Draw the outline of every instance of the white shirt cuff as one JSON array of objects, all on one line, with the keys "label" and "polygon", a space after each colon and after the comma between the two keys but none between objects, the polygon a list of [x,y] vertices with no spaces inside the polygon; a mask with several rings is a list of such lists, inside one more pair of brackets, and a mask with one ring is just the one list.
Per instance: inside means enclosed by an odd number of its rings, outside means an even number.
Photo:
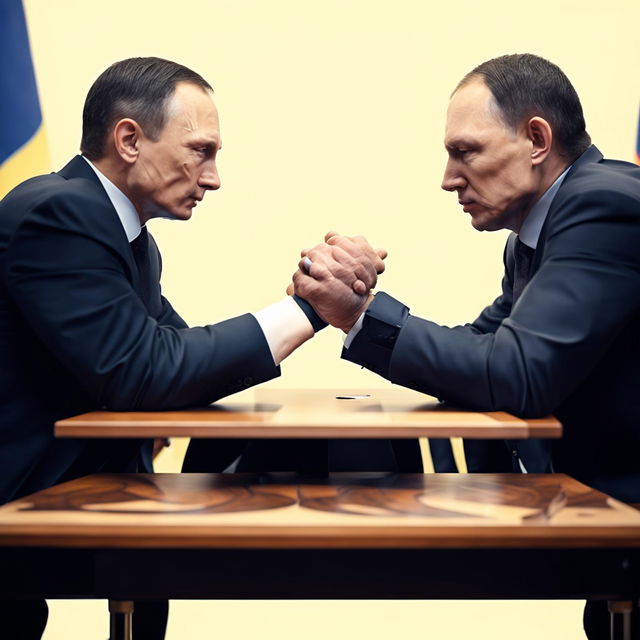
[{"label": "white shirt cuff", "polygon": [[344,348],[348,349],[355,338],[361,329],[362,329],[365,312],[363,312],[347,334],[344,338]]},{"label": "white shirt cuff", "polygon": [[292,297],[287,297],[271,305],[253,313],[263,332],[276,365],[280,364],[288,355],[304,342],[314,336],[313,328],[306,315]]}]

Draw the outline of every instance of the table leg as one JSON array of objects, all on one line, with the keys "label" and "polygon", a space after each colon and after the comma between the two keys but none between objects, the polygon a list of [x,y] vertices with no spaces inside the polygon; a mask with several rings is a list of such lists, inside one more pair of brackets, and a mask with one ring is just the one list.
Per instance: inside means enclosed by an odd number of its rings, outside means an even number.
[{"label": "table leg", "polygon": [[132,616],[134,608],[134,601],[109,600],[110,624],[110,633],[109,640],[132,640]]},{"label": "table leg", "polygon": [[631,631],[631,613],[633,606],[632,601],[609,601],[608,606],[610,614],[610,640],[632,640]]}]

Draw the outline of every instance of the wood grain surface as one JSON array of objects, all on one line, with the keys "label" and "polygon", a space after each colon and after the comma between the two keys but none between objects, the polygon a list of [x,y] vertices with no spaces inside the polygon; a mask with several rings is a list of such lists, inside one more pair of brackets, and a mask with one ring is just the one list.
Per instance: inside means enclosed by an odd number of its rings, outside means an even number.
[{"label": "wood grain surface", "polygon": [[398,386],[381,389],[356,390],[332,389],[300,390],[252,389],[209,406],[180,411],[148,412],[120,412],[96,411],[56,422],[55,432],[57,437],[137,438],[142,437],[282,438],[390,438],[448,437],[525,439],[534,437],[545,438],[561,438],[561,425],[555,418],[521,419],[504,412],[473,412],[443,404],[431,397]]},{"label": "wood grain surface", "polygon": [[0,546],[44,546],[126,548],[470,548],[494,547],[533,548],[640,547],[640,512],[561,474],[468,474],[332,474],[322,479],[303,479],[293,474],[105,474],[90,476],[59,485],[0,507]]}]

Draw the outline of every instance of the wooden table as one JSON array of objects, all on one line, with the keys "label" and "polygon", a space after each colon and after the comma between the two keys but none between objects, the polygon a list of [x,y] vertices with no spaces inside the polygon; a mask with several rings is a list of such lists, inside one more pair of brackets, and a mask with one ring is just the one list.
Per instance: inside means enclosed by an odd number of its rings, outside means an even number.
[{"label": "wooden table", "polygon": [[[17,546],[4,556],[11,566],[21,558],[42,578],[44,586],[59,593],[86,592],[118,602],[141,598],[241,598],[494,597],[492,589],[514,595],[512,569],[501,573],[511,576],[500,588],[484,584],[498,556],[517,552],[528,567],[533,549],[548,556],[550,545],[575,551],[574,525],[563,533],[556,527],[550,544],[540,524],[567,512],[567,489],[577,495],[585,491],[605,509],[597,508],[597,537],[585,546],[607,554],[619,554],[620,532],[609,546],[601,518],[637,527],[640,517],[617,502],[613,507],[566,477],[556,477],[555,484],[541,477],[531,494],[533,479],[459,476],[329,476],[304,486],[296,476],[97,476],[40,493],[32,509],[23,501],[0,512],[0,544]],[[515,439],[561,437],[561,425],[552,417],[524,420],[503,412],[472,412],[445,405],[430,397],[398,386],[372,390],[332,389],[308,390],[252,389],[204,408],[158,412],[93,412],[56,422],[56,437],[134,438],[179,436],[221,438],[386,438],[453,437]],[[84,567],[88,573],[64,575],[69,584],[55,582],[36,568],[54,563]],[[616,576],[611,582],[596,579],[587,590],[617,597],[628,588]],[[518,597],[550,596],[539,580],[527,580]],[[557,598],[580,591],[567,570],[567,582]],[[457,495],[454,511],[441,502],[451,500],[450,491]],[[508,556],[503,567],[511,567],[514,560]],[[534,572],[540,557],[530,561]],[[476,524],[488,535],[477,535]]]},{"label": "wooden table", "polygon": [[366,390],[327,389],[313,390],[252,389],[207,407],[182,411],[144,412],[118,412],[96,411],[56,422],[55,432],[57,437],[72,437],[127,438],[180,436],[222,438],[383,438],[454,437],[510,439],[543,438],[560,438],[562,433],[560,423],[553,417],[523,420],[505,412],[476,412],[463,410],[440,403],[435,398],[400,387],[389,387],[384,389]]},{"label": "wooden table", "polygon": [[[563,475],[334,474],[303,485],[294,474],[187,474],[121,475],[93,475],[51,488],[0,507],[0,597],[108,598],[117,611],[127,611],[129,600],[151,598],[588,598],[629,601],[640,597],[640,513]],[[128,616],[113,611],[113,629]],[[112,640],[126,636],[112,632]]]}]

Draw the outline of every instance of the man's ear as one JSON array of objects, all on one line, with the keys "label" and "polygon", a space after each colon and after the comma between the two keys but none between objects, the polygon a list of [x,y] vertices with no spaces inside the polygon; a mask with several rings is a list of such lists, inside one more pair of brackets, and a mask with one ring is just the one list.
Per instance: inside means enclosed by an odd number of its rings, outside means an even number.
[{"label": "man's ear", "polygon": [[527,123],[527,134],[532,144],[531,156],[532,164],[539,165],[545,160],[551,151],[553,140],[553,133],[550,124],[544,119],[538,116],[533,116]]},{"label": "man's ear", "polygon": [[142,134],[141,128],[135,120],[125,118],[118,121],[115,125],[113,131],[113,139],[116,152],[127,163],[132,164],[137,160],[139,153],[139,145]]}]

